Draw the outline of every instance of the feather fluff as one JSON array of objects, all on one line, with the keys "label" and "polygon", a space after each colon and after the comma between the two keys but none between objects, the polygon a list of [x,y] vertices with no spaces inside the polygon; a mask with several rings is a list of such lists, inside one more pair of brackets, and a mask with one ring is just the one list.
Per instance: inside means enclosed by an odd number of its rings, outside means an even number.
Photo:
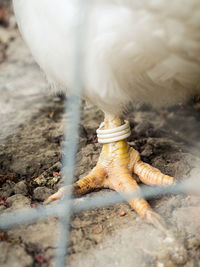
[{"label": "feather fluff", "polygon": [[[175,0],[171,1],[163,0],[93,0],[88,13],[85,37],[82,47],[80,60],[84,60],[84,73],[83,93],[84,97],[94,103],[105,112],[120,113],[128,103],[146,102],[154,106],[169,105],[200,92],[200,0]],[[49,80],[56,86],[57,90],[72,90],[72,83],[74,40],[78,0],[13,0],[18,23],[23,36],[37,62],[45,72]]]}]

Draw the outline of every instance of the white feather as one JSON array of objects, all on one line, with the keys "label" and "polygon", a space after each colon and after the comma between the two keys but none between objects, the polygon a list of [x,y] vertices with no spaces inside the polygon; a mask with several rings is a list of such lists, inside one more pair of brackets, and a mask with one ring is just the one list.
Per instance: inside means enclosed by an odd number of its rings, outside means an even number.
[{"label": "white feather", "polygon": [[[83,93],[85,97],[107,112],[118,113],[130,102],[142,102],[149,103],[155,106],[174,104],[177,100],[183,100],[193,94],[200,92],[200,0],[175,0],[171,1],[161,0],[93,0],[88,15],[88,25],[82,50],[82,56],[80,60],[84,60],[84,84]],[[46,74],[49,80],[55,84],[58,90],[72,90],[73,53],[74,49],[74,37],[76,26],[77,0],[13,0],[18,23],[23,36],[36,60]]]}]

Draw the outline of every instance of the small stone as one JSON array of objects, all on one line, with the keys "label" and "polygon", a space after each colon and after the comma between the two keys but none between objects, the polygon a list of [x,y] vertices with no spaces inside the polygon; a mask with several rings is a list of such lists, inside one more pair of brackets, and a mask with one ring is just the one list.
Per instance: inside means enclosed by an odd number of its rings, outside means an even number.
[{"label": "small stone", "polygon": [[12,195],[14,193],[14,189],[15,183],[11,181],[7,180],[3,185],[1,189],[0,190],[0,196],[4,197],[8,197]]},{"label": "small stone", "polygon": [[148,157],[152,155],[153,153],[153,151],[152,146],[147,144],[147,146],[146,144],[143,150],[140,155],[143,157]]},{"label": "small stone", "polygon": [[15,194],[20,194],[24,195],[24,196],[28,194],[28,191],[27,186],[25,182],[26,181],[21,181],[19,182],[15,185],[14,190]]},{"label": "small stone", "polygon": [[12,245],[12,247],[9,243],[5,242],[1,242],[3,243],[0,243],[0,249],[1,253],[0,254],[0,265],[1,267],[14,266],[26,267],[27,266],[32,266],[33,262],[32,257],[29,255],[27,253],[23,247],[17,244]]},{"label": "small stone", "polygon": [[126,212],[125,211],[121,211],[120,213],[120,217],[122,217],[126,215]]},{"label": "small stone", "polygon": [[190,249],[194,249],[195,248],[200,247],[200,239],[196,238],[190,238],[192,239],[188,239],[187,243],[187,247]]},{"label": "small stone", "polygon": [[30,199],[20,194],[17,194],[12,196],[6,199],[7,202],[10,207],[10,208],[5,211],[10,211],[23,208],[26,207],[30,207],[30,201],[31,203]]},{"label": "small stone", "polygon": [[43,201],[47,199],[52,193],[53,195],[53,190],[49,188],[45,187],[38,187],[34,190],[34,194],[33,195],[36,200]]}]

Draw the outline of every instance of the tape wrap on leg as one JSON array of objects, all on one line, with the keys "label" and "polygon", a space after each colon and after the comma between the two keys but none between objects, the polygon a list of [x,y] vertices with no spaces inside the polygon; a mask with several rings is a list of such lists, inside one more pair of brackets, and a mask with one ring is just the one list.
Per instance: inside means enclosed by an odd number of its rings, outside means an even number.
[{"label": "tape wrap on leg", "polygon": [[115,142],[126,139],[127,138],[131,135],[130,125],[128,121],[125,120],[123,125],[110,129],[101,129],[104,127],[105,123],[103,122],[97,130],[97,132],[98,142],[103,144]]}]

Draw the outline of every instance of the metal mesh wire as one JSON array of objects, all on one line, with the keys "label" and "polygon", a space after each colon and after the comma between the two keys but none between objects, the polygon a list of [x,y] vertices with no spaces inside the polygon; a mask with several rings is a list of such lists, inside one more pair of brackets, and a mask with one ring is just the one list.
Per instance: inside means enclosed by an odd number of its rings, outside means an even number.
[{"label": "metal mesh wire", "polygon": [[[55,266],[66,266],[66,254],[69,237],[69,230],[70,214],[73,212],[82,211],[88,209],[100,207],[117,203],[135,197],[143,197],[147,199],[164,193],[176,194],[182,192],[186,193],[190,192],[199,193],[195,190],[199,187],[200,183],[197,179],[191,178],[194,180],[189,180],[182,182],[171,188],[168,188],[141,186],[141,192],[135,192],[131,194],[121,196],[115,193],[106,193],[106,195],[102,197],[97,196],[92,198],[92,202],[89,198],[84,200],[85,201],[73,200],[71,196],[70,186],[65,197],[61,201],[49,206],[44,206],[37,209],[30,208],[4,215],[1,216],[0,221],[0,229],[7,229],[12,227],[16,227],[20,224],[24,223],[28,223],[47,218],[49,216],[56,216],[59,220],[59,231],[57,243],[57,249],[55,257]],[[89,0],[79,1],[79,11],[77,19],[77,31],[75,39],[74,61],[76,66],[74,72],[74,90],[71,91],[76,93],[69,96],[65,111],[69,118],[68,125],[69,126],[65,136],[66,141],[64,162],[64,171],[68,173],[63,176],[68,178],[64,180],[64,185],[69,185],[73,183],[76,149],[78,137],[78,127],[80,116],[80,106],[82,82],[82,63],[80,60],[81,47],[83,42],[84,33],[86,25],[86,19],[90,4]]]}]

